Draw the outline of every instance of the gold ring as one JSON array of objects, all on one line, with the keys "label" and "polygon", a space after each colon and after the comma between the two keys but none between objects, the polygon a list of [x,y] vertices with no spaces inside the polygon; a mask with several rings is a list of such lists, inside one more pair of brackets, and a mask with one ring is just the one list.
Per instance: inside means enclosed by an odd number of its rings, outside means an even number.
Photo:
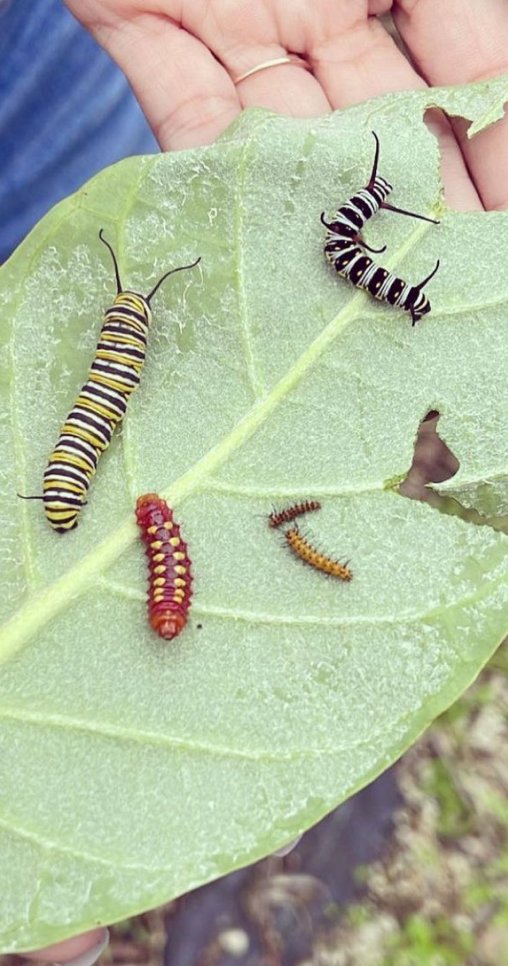
[{"label": "gold ring", "polygon": [[301,57],[297,55],[291,55],[270,60],[262,63],[248,70],[233,80],[235,86],[248,77],[258,72],[268,68],[288,64],[301,67],[309,71],[311,70],[311,66]]}]

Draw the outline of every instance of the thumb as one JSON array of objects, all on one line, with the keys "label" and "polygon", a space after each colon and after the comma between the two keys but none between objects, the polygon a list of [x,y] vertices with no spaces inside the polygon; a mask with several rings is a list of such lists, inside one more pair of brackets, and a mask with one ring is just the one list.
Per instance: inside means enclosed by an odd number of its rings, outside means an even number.
[{"label": "thumb", "polygon": [[67,966],[92,966],[97,961],[108,944],[109,938],[109,931],[103,927],[74,937],[63,942],[52,945],[43,949],[23,954],[26,959],[38,962],[46,962],[61,963]]}]

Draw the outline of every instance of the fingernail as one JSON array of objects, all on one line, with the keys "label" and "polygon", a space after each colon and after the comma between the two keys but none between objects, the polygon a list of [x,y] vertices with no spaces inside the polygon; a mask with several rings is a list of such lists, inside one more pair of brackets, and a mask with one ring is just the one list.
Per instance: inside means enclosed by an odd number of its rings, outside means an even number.
[{"label": "fingernail", "polygon": [[105,928],[102,934],[97,942],[85,952],[71,960],[67,960],[64,964],[59,963],[55,963],[54,966],[93,966],[98,960],[109,943],[109,931]]},{"label": "fingernail", "polygon": [[297,846],[303,836],[301,835],[289,843],[274,852],[273,855],[279,857],[283,857],[287,855]]}]

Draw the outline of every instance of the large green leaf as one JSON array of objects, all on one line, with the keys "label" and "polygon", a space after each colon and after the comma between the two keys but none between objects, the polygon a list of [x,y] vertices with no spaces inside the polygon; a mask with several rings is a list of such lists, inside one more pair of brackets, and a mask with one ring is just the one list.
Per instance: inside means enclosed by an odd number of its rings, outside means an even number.
[{"label": "large green leaf", "polygon": [[[508,629],[508,557],[506,536],[401,497],[387,483],[408,471],[419,421],[429,409],[440,409],[443,429],[462,465],[453,486],[504,473],[508,437],[508,272],[508,213],[458,214],[441,208],[438,146],[421,118],[429,104],[469,117],[477,131],[500,116],[508,90],[507,78],[470,88],[395,94],[322,119],[298,120],[249,111],[214,147],[124,162],[102,173],[46,216],[0,273],[0,384],[2,619],[0,635],[0,945],[6,951],[49,943],[81,929],[147,908],[265,854],[295,836],[384,769],[472,680]],[[146,368],[124,425],[101,464],[77,530],[61,537],[50,530],[40,504],[18,501],[15,492],[38,493],[47,458],[87,371],[105,308],[115,292],[109,257],[97,237],[100,227],[118,248],[124,282],[146,293],[163,271],[202,255],[201,268],[175,276],[157,293]],[[323,258],[324,233],[319,218],[367,181],[373,157],[373,127],[381,138],[381,173],[395,183],[393,203],[442,217],[440,227],[382,212],[367,227],[371,245],[388,244],[389,265],[415,283],[441,258],[441,270],[428,288],[433,310],[414,330],[406,313],[377,303],[336,277]],[[174,507],[194,560],[195,598],[188,628],[169,646],[149,632],[145,608],[145,560],[132,517],[135,497],[148,489],[162,492]],[[346,586],[297,564],[265,522],[270,507],[305,497],[320,499],[324,508],[308,522],[316,542],[334,555],[351,558],[355,579]]]}]

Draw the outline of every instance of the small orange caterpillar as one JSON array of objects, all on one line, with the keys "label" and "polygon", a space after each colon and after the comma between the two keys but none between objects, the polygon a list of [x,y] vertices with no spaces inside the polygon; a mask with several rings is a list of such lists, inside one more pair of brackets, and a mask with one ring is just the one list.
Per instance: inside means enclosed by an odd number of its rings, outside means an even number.
[{"label": "small orange caterpillar", "polygon": [[317,501],[305,501],[300,503],[292,505],[279,511],[274,510],[268,517],[268,524],[270,528],[277,528],[283,523],[289,523],[297,517],[306,513],[321,509],[321,504]]},{"label": "small orange caterpillar", "polygon": [[321,571],[329,576],[335,577],[341,580],[348,582],[352,579],[353,575],[352,571],[344,564],[320,552],[307,541],[300,533],[297,526],[284,532],[285,539],[290,550],[305,563]]}]

